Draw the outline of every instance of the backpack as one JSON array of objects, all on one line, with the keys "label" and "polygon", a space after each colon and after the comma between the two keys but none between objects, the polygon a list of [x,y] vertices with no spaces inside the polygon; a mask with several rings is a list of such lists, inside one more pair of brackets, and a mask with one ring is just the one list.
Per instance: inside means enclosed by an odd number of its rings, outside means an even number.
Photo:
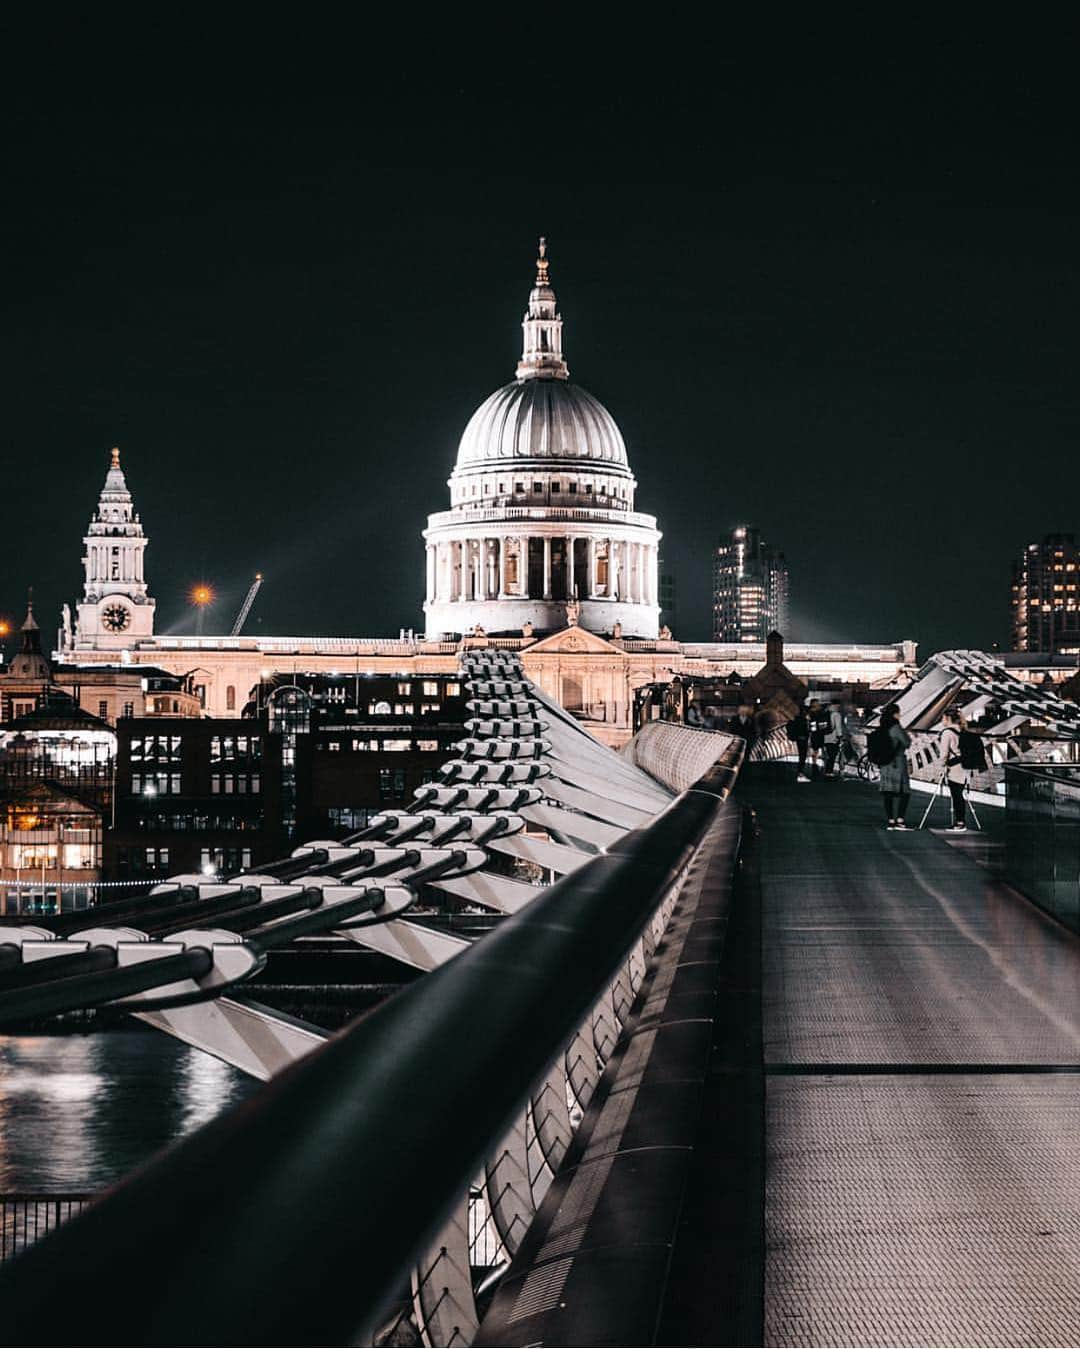
[{"label": "backpack", "polygon": [[983,744],[977,733],[969,730],[963,730],[958,732],[960,763],[965,770],[977,772],[986,771],[987,765]]},{"label": "backpack", "polygon": [[880,726],[869,735],[867,743],[867,752],[872,763],[880,767],[886,766],[892,763],[897,754],[898,746],[891,736],[889,727]]}]

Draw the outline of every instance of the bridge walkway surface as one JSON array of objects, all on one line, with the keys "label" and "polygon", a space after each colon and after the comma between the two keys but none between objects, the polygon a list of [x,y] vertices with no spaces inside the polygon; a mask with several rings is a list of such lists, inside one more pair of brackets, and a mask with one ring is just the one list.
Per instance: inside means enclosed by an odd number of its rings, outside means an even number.
[{"label": "bridge walkway surface", "polygon": [[[1080,942],[942,835],[885,831],[877,791],[849,780],[797,785],[787,765],[760,765],[745,771],[739,793],[757,819],[756,870],[762,921],[762,1019],[765,1084],[764,1343],[772,1345],[1057,1345],[1080,1343]],[[910,813],[917,820],[923,809],[916,795]]]}]

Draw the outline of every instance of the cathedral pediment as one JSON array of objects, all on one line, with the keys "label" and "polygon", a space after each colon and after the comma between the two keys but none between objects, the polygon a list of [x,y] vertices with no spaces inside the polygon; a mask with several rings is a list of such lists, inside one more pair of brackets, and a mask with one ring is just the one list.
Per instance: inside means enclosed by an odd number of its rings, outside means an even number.
[{"label": "cathedral pediment", "polygon": [[535,654],[580,654],[625,656],[623,649],[604,638],[578,626],[572,626],[551,634],[537,641],[523,650],[523,656],[527,658]]}]

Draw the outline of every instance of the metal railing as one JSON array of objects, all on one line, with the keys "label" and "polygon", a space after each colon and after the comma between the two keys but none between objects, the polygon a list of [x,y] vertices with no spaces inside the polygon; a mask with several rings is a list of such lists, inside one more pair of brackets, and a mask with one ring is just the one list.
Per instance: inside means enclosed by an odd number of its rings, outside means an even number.
[{"label": "metal railing", "polygon": [[17,1255],[79,1213],[92,1200],[90,1194],[0,1194],[0,1262],[6,1261]]},{"label": "metal railing", "polygon": [[1073,931],[1080,932],[1080,765],[1009,765],[1005,767],[1006,799],[1006,873],[1010,881],[1041,907]]},{"label": "metal railing", "polygon": [[[11,1342],[91,1342],[117,1333],[115,1307],[99,1293],[111,1270],[124,1269],[124,1327],[142,1343],[331,1343],[386,1342],[387,1319],[407,1288],[408,1318],[429,1345],[468,1342],[478,1320],[475,1260],[483,1277],[517,1248],[616,1042],[696,850],[735,781],[743,750],[739,741],[649,825],[632,831],[544,892],[475,945],[409,987],[268,1083],[259,1096],[228,1112],[127,1179],[86,1213],[0,1274],[0,1303]],[[64,1297],[56,1297],[57,1271],[63,1270]]]}]

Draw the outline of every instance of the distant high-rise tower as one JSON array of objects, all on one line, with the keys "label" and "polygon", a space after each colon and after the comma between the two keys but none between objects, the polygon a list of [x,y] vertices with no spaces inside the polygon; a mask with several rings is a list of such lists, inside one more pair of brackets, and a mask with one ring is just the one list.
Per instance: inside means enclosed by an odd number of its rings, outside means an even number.
[{"label": "distant high-rise tower", "polygon": [[674,572],[664,569],[664,560],[661,556],[659,563],[659,586],[660,624],[675,632],[677,624],[677,581]]},{"label": "distant high-rise tower", "polygon": [[1016,651],[1080,654],[1080,551],[1072,534],[1052,534],[1026,547],[1019,561],[1014,564],[1011,601],[1012,617],[1012,647]]},{"label": "distant high-rise tower", "polygon": [[764,641],[771,631],[787,632],[789,575],[783,554],[769,547],[756,527],[738,526],[715,548],[713,571],[713,640],[727,642]]}]

